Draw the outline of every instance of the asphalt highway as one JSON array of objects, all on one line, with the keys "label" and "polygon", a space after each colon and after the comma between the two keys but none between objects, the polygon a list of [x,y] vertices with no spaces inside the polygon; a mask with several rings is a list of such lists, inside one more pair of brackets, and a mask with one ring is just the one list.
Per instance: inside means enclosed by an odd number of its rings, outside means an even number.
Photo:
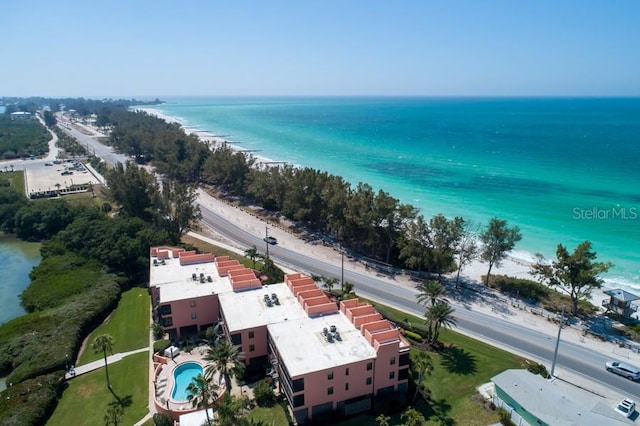
[{"label": "asphalt highway", "polygon": [[[545,364],[550,369],[555,347],[556,338],[510,321],[502,321],[482,312],[472,310],[470,305],[452,301],[457,325],[455,330],[495,346]],[[612,374],[605,370],[604,364],[613,357],[583,346],[560,340],[556,371],[568,370],[587,379],[594,385],[585,387],[597,393],[600,388],[611,388],[619,393],[640,401],[640,384]],[[420,316],[424,315],[424,308],[416,302],[416,291],[381,279],[345,270],[344,280],[353,283],[358,295],[399,309]],[[278,245],[271,245],[268,253],[276,262],[301,272],[332,277],[341,277],[341,268],[316,258],[311,258]],[[246,247],[256,246],[261,247],[265,245],[261,235],[254,235],[230,222],[201,203],[202,220],[209,226],[228,239]]]}]

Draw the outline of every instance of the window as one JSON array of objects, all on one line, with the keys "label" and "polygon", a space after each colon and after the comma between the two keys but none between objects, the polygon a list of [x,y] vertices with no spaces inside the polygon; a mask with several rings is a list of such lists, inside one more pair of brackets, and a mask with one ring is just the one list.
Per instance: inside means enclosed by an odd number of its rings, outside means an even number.
[{"label": "window", "polygon": [[373,384],[372,383],[372,378],[370,377],[369,376],[366,380],[366,384],[369,385]]},{"label": "window", "polygon": [[165,327],[169,327],[173,326],[173,322],[171,317],[165,317],[167,318],[163,318],[163,322]]},{"label": "window", "polygon": [[293,401],[293,406],[296,407],[303,406],[305,403],[304,394],[300,395],[294,396]]},{"label": "window", "polygon": [[345,390],[348,391],[349,389],[349,383],[346,383],[345,386]]},{"label": "window", "polygon": [[231,343],[234,345],[241,345],[242,343],[242,337],[241,333],[235,333],[230,336]]},{"label": "window", "polygon": [[399,365],[402,366],[409,365],[410,360],[409,355],[408,353],[404,353],[400,355],[399,360]]},{"label": "window", "polygon": [[171,315],[172,311],[172,309],[171,305],[161,305],[159,309],[161,315]]},{"label": "window", "polygon": [[[297,392],[305,390],[304,389],[304,378],[299,379],[293,380],[292,387],[293,392]],[[304,405],[304,404],[305,403],[301,404]]]},{"label": "window", "polygon": [[254,337],[254,331],[249,331],[248,333],[248,337],[249,339],[253,339]]},{"label": "window", "polygon": [[327,378],[329,380],[333,380],[334,376],[333,370],[332,372],[328,373]]},{"label": "window", "polygon": [[396,358],[394,357],[393,356],[390,360],[390,365],[394,365],[396,362]]},{"label": "window", "polygon": [[395,377],[395,372],[393,371],[389,373],[389,379],[394,379]]},{"label": "window", "polygon": [[249,352],[251,352],[255,351],[255,346],[254,344],[250,344],[249,347]]},{"label": "window", "polygon": [[346,368],[345,373],[346,376],[350,375],[349,374],[349,368]]},{"label": "window", "polygon": [[194,312],[192,312],[191,315],[191,319],[194,320],[197,318],[197,314]]},{"label": "window", "polygon": [[194,300],[193,300],[190,302],[190,306],[193,307],[197,306],[196,305],[196,301]]},{"label": "window", "polygon": [[367,362],[366,370],[368,371],[372,370],[372,364],[370,361],[368,364]]},{"label": "window", "polygon": [[333,387],[329,387],[327,390],[327,394],[330,395],[332,395],[334,393],[334,389]]}]

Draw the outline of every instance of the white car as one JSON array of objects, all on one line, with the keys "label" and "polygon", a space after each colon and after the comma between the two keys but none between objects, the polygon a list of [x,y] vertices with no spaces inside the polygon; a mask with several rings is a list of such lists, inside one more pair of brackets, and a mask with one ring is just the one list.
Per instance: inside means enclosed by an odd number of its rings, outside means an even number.
[{"label": "white car", "polygon": [[627,398],[622,399],[620,403],[616,406],[615,411],[623,415],[628,418],[632,416],[635,412],[636,405],[634,401]]},{"label": "white car", "polygon": [[635,381],[640,379],[640,369],[632,365],[623,362],[615,361],[606,361],[606,367],[607,371],[620,375],[629,379],[630,380]]}]

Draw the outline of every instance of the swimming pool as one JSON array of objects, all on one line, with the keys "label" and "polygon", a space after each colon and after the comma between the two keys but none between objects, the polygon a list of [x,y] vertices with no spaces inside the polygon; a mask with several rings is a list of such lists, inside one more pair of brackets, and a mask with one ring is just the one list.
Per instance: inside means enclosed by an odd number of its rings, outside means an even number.
[{"label": "swimming pool", "polygon": [[187,362],[176,367],[173,372],[174,378],[174,384],[171,395],[171,398],[176,401],[188,401],[188,393],[186,390],[192,379],[200,374],[203,374],[203,369],[200,364],[193,362]]}]

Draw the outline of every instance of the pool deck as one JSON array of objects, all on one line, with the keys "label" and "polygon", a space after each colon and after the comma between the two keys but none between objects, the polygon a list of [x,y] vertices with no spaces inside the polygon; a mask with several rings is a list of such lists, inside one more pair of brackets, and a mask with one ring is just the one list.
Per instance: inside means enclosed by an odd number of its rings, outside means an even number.
[{"label": "pool deck", "polygon": [[[153,384],[155,392],[154,402],[157,410],[167,414],[176,419],[183,414],[199,410],[199,408],[194,408],[190,401],[176,401],[171,398],[171,394],[174,386],[174,369],[183,363],[194,362],[205,368],[206,364],[204,358],[207,350],[207,346],[200,346],[195,348],[190,352],[186,352],[182,351],[172,359],[158,356],[154,356],[154,379]],[[224,393],[224,384],[221,384],[218,394],[221,395]],[[214,379],[217,383],[219,379],[218,372],[214,375]]]}]

